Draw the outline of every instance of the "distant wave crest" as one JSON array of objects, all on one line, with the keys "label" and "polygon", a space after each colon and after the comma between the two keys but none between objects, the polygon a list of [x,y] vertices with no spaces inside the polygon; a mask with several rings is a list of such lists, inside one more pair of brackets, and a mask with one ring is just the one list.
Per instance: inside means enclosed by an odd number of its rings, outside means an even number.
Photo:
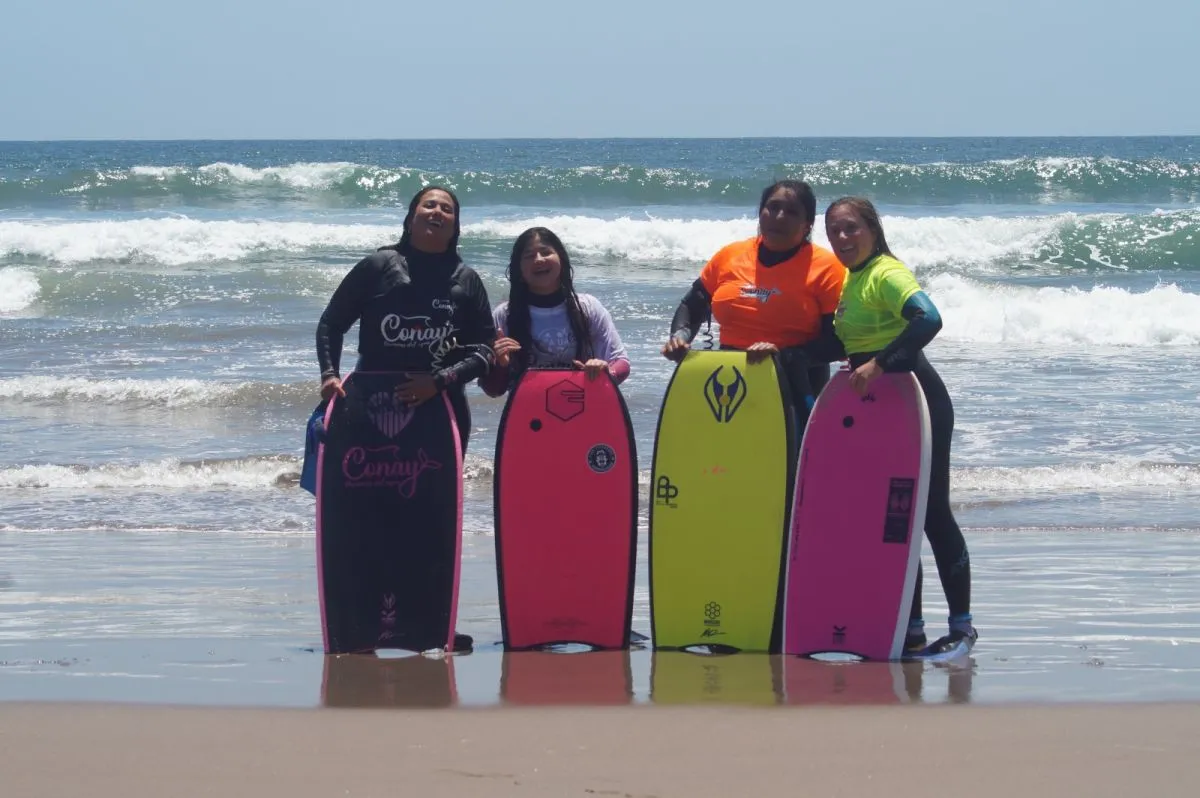
[{"label": "distant wave crest", "polygon": [[1200,201],[1200,163],[1156,158],[1134,160],[1105,157],[1030,157],[979,162],[896,163],[879,160],[828,160],[806,163],[766,164],[753,174],[730,174],[679,167],[657,168],[620,163],[497,171],[471,170],[447,171],[345,162],[299,162],[261,168],[221,161],[199,166],[143,166],[39,172],[0,180],[0,208],[42,204],[100,206],[137,202],[140,207],[155,203],[218,206],[249,202],[290,203],[336,207],[402,207],[416,190],[433,182],[448,185],[467,202],[520,205],[693,204],[753,204],[764,185],[781,176],[808,180],[822,196],[865,192],[885,203],[922,204],[993,203],[1037,204],[1062,202],[1187,204]]}]

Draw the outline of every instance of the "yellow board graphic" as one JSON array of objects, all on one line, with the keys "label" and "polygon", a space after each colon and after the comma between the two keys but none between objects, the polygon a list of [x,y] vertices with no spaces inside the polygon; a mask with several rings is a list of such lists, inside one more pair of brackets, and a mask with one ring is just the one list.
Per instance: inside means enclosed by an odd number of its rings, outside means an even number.
[{"label": "yellow board graphic", "polygon": [[651,479],[650,540],[650,590],[653,643],[656,648],[680,648],[698,645],[726,646],[745,651],[768,651],[775,614],[788,513],[790,429],[777,361],[772,357],[748,366],[744,351],[690,351],[676,369],[666,393],[660,415]]}]

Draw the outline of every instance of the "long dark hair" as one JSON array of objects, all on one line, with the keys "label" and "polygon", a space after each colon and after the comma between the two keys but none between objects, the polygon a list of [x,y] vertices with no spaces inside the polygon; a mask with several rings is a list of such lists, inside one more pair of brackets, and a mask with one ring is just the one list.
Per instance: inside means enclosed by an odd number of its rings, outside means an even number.
[{"label": "long dark hair", "polygon": [[573,283],[573,270],[565,246],[555,233],[544,227],[533,227],[522,232],[514,242],[506,272],[510,285],[507,320],[508,324],[508,336],[520,343],[521,367],[527,367],[532,360],[530,353],[533,346],[531,327],[530,300],[531,292],[521,270],[521,261],[524,250],[535,238],[555,249],[561,264],[560,284],[565,297],[568,320],[576,342],[576,359],[585,362],[593,356],[593,350],[589,325]]},{"label": "long dark hair", "polygon": [[393,247],[402,253],[407,251],[410,245],[411,231],[411,224],[422,198],[428,193],[434,190],[444,191],[451,198],[455,211],[454,230],[447,247],[446,253],[456,253],[461,228],[460,219],[460,202],[452,190],[440,185],[429,185],[419,190],[411,199],[408,208],[407,214],[403,222],[403,232],[398,244]]},{"label": "long dark hair", "polygon": [[832,211],[843,205],[848,206],[856,211],[867,227],[875,236],[875,246],[870,258],[874,258],[880,254],[885,254],[891,257],[895,257],[890,249],[885,236],[878,211],[869,199],[859,196],[846,196],[833,201],[828,207],[825,213],[826,220]]},{"label": "long dark hair", "polygon": [[816,199],[812,187],[806,182],[793,179],[783,179],[775,182],[764,189],[761,195],[758,210],[760,215],[771,196],[779,189],[791,190],[796,196],[805,214],[806,220],[810,226],[809,233],[805,236],[805,241],[810,241],[812,233],[811,226],[815,223],[816,207]]}]

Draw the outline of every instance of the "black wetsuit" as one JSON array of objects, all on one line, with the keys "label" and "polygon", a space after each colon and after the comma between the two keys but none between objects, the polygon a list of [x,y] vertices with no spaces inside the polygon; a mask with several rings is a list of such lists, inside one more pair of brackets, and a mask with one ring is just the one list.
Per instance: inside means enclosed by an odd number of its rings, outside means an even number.
[{"label": "black wetsuit", "polygon": [[[779,360],[788,383],[795,416],[795,436],[798,441],[802,436],[815,397],[830,379],[829,364],[845,357],[841,342],[834,333],[834,314],[824,314],[820,320],[820,332],[813,341],[799,346],[780,349]],[[710,322],[712,297],[698,278],[682,299],[672,319],[670,330],[671,336],[683,330],[688,342],[692,341],[704,324]],[[803,245],[784,252],[774,252],[760,245],[757,254],[759,263],[768,269],[793,258]],[[734,349],[722,344],[720,349]]]},{"label": "black wetsuit", "polygon": [[445,389],[453,406],[465,454],[471,426],[471,416],[464,390],[467,383],[487,373],[490,367],[495,330],[488,296],[480,277],[454,253],[432,255],[409,248],[402,255],[395,246],[379,250],[358,262],[338,286],[317,325],[316,344],[322,379],[340,375],[339,366],[344,334],[359,320],[358,371],[400,371],[432,374],[439,389]]}]

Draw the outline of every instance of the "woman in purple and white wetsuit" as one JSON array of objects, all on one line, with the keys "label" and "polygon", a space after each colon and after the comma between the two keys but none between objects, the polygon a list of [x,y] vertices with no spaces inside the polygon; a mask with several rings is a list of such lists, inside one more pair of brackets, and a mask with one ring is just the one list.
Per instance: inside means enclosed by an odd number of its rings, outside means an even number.
[{"label": "woman in purple and white wetsuit", "polygon": [[533,227],[523,232],[514,243],[507,271],[510,282],[510,298],[494,307],[493,318],[498,337],[493,346],[496,364],[487,375],[479,379],[480,388],[491,397],[501,396],[511,389],[523,370],[532,367],[576,367],[593,376],[606,369],[616,384],[628,378],[630,367],[628,356],[610,314],[596,298],[586,293],[577,293],[573,284],[573,271],[566,249],[557,235],[545,227]]}]

